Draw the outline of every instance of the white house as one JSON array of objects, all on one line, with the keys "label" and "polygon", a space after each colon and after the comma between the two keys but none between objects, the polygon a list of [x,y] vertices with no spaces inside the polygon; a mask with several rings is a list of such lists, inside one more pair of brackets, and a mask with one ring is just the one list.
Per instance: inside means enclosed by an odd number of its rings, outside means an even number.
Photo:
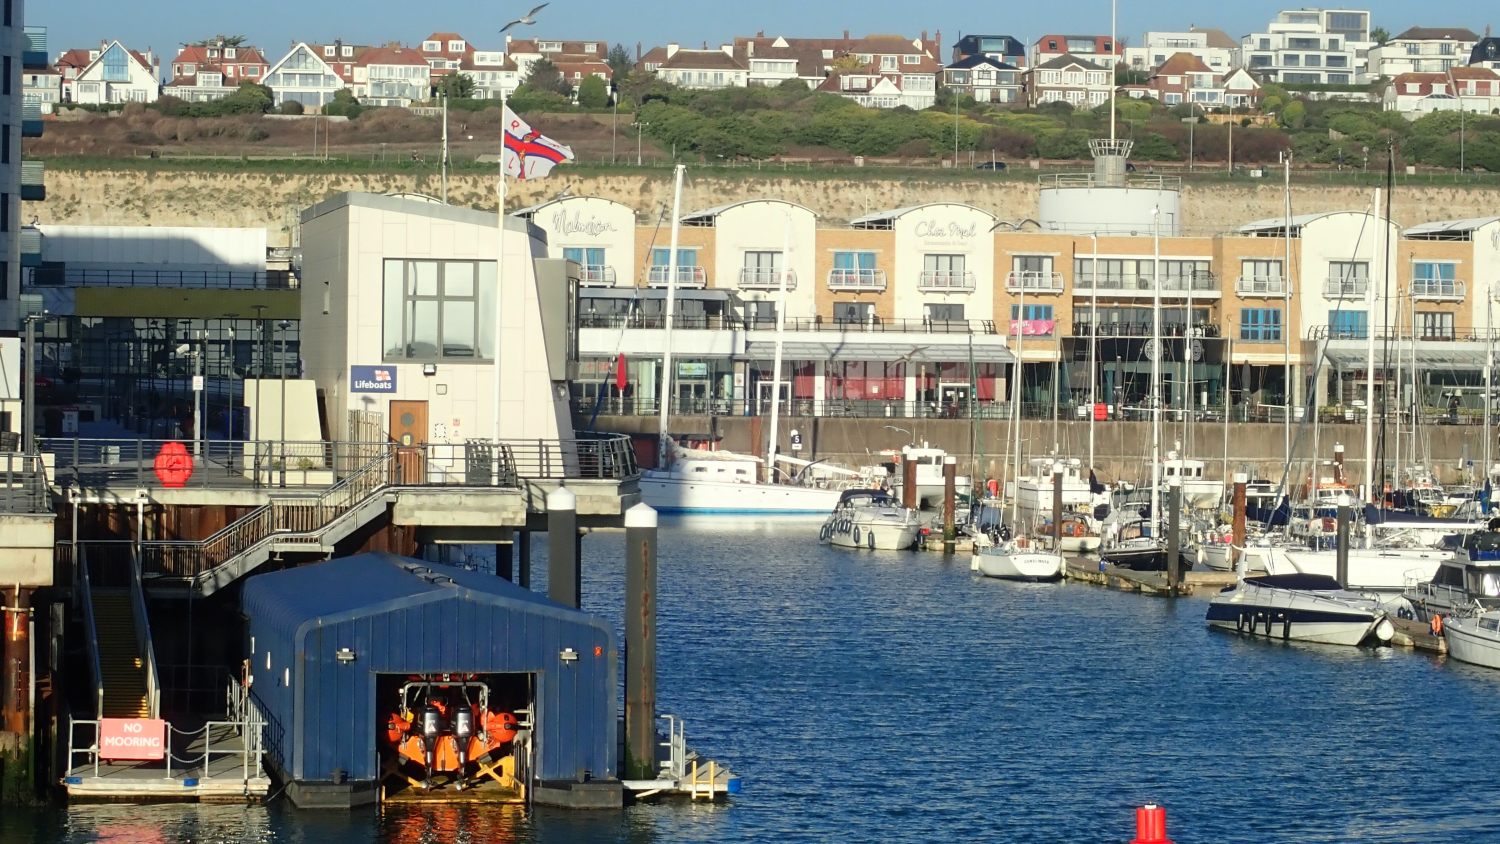
[{"label": "white house", "polygon": [[144,54],[127,48],[118,39],[101,48],[99,52],[77,76],[72,85],[74,102],[97,105],[137,102],[154,102],[160,95],[159,62],[149,51]]},{"label": "white house", "polygon": [[702,89],[719,89],[749,86],[749,68],[733,55],[733,46],[727,45],[719,49],[684,49],[675,44],[667,44],[667,55],[655,71],[657,77],[678,87]]},{"label": "white house", "polygon": [[1367,81],[1367,51],[1372,47],[1370,13],[1363,10],[1305,8],[1280,12],[1264,32],[1246,35],[1241,39],[1239,64],[1265,80],[1284,84],[1357,85]]},{"label": "white house", "polygon": [[275,105],[279,106],[286,102],[298,102],[310,111],[319,109],[330,102],[337,91],[347,87],[343,78],[336,68],[321,57],[317,49],[305,42],[299,42],[269,70],[263,82],[273,91]]},{"label": "white house", "polygon": [[479,99],[498,99],[502,91],[507,96],[513,94],[518,87],[521,79],[514,61],[501,51],[473,50],[461,63],[460,71],[470,77],[474,83],[474,98]]},{"label": "white house", "polygon": [[1466,64],[1473,49],[1481,37],[1466,28],[1411,27],[1385,43],[1371,48],[1368,54],[1368,67],[1371,75],[1389,79],[1404,73],[1438,72],[1446,73],[1450,68]]},{"label": "white house", "polygon": [[1146,72],[1157,69],[1176,53],[1188,53],[1196,57],[1215,73],[1225,74],[1234,66],[1238,44],[1221,30],[1193,28],[1185,32],[1145,32],[1141,46],[1126,46],[1124,52],[1125,62],[1131,70]]},{"label": "white house", "polygon": [[372,48],[362,53],[355,67],[355,93],[364,104],[379,106],[408,106],[415,101],[425,101],[431,96],[430,65],[418,50],[398,46]]},{"label": "white house", "polygon": [[1070,54],[1065,54],[1036,65],[1027,71],[1029,97],[1033,106],[1053,102],[1065,102],[1076,108],[1092,108],[1108,101],[1113,82],[1113,74],[1110,69]]},{"label": "white house", "polygon": [[944,68],[944,86],[972,97],[977,102],[990,102],[1006,104],[1019,104],[1024,102],[1023,70],[985,55],[980,54],[962,57]]}]

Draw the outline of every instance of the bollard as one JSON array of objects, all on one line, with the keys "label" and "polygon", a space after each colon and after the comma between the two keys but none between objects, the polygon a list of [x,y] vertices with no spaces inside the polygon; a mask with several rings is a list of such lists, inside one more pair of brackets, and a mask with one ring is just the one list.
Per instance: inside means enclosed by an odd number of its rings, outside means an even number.
[{"label": "bollard", "polygon": [[1155,804],[1147,804],[1136,809],[1136,837],[1132,839],[1131,844],[1173,844],[1166,836],[1166,814],[1165,809]]},{"label": "bollard", "polygon": [[1173,476],[1168,483],[1168,509],[1167,554],[1167,586],[1170,594],[1176,595],[1181,579],[1180,538],[1181,478]]},{"label": "bollard", "polygon": [[943,500],[943,531],[944,553],[953,554],[956,537],[955,507],[956,487],[956,458],[948,454],[944,457],[943,472],[944,485]]},{"label": "bollard", "polygon": [[1064,465],[1060,462],[1054,462],[1052,469],[1053,476],[1052,493],[1052,529],[1054,541],[1052,550],[1061,554],[1061,521],[1063,502]]},{"label": "bollard", "polygon": [[902,472],[902,501],[905,508],[915,510],[919,509],[919,499],[917,485],[917,465],[915,461],[904,458],[901,464]]},{"label": "bollard", "polygon": [[1348,493],[1341,493],[1338,499],[1337,517],[1336,554],[1336,572],[1335,576],[1341,587],[1348,588],[1349,550],[1350,538],[1350,524],[1352,517],[1352,501]]},{"label": "bollard", "polygon": [[518,534],[519,538],[517,556],[517,583],[521,588],[529,590],[531,586],[531,531],[523,528]]},{"label": "bollard", "polygon": [[656,616],[658,515],[653,508],[641,502],[625,513],[626,543],[625,623],[626,651],[625,703],[626,754],[625,765],[626,776],[635,779],[654,779],[657,774],[656,750],[658,738],[655,731],[656,675]]},{"label": "bollard", "polygon": [[1239,564],[1246,556],[1243,550],[1246,542],[1246,511],[1247,507],[1246,492],[1249,476],[1245,473],[1235,473],[1233,477],[1232,514],[1232,545],[1230,558],[1233,570],[1243,576]]},{"label": "bollard", "polygon": [[1345,446],[1341,443],[1335,443],[1334,448],[1333,467],[1335,483],[1341,484],[1345,482]]},{"label": "bollard", "polygon": [[579,605],[580,567],[578,558],[576,496],[563,485],[548,494],[546,499],[548,528],[548,597],[556,603],[577,609]]}]

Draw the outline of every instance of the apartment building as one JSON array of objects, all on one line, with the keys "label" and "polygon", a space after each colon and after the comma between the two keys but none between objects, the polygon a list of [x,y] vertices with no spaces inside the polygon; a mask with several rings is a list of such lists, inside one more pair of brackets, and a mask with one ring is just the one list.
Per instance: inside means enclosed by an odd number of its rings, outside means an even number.
[{"label": "apartment building", "polygon": [[956,63],[969,57],[981,56],[1019,68],[1025,68],[1028,60],[1026,46],[1018,39],[1009,35],[971,35],[962,36],[952,47],[952,61]]},{"label": "apartment building", "polygon": [[1333,9],[1301,9],[1282,11],[1269,24],[1265,32],[1249,34],[1241,39],[1239,64],[1266,81],[1297,85],[1360,85],[1368,82],[1367,51],[1374,46],[1370,36],[1370,12],[1361,10]]},{"label": "apartment building", "polygon": [[1446,73],[1450,68],[1467,64],[1474,49],[1481,39],[1476,33],[1464,28],[1411,27],[1383,44],[1372,47],[1368,54],[1369,73],[1373,77],[1389,79],[1404,73]]},{"label": "apartment building", "polygon": [[1176,54],[1185,53],[1192,55],[1213,71],[1222,75],[1235,67],[1239,44],[1221,30],[1193,28],[1184,32],[1145,32],[1140,46],[1127,46],[1123,52],[1125,64],[1133,71],[1150,72],[1160,67]]}]

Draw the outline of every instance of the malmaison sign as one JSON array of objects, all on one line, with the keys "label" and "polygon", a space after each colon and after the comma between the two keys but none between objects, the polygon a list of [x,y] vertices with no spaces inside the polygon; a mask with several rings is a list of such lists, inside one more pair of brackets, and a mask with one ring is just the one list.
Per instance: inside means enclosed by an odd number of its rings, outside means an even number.
[{"label": "malmaison sign", "polygon": [[579,235],[587,237],[598,237],[604,234],[616,232],[618,228],[612,223],[592,215],[585,218],[581,212],[575,212],[571,214],[564,210],[558,210],[552,215],[551,226],[552,231],[560,235]]}]

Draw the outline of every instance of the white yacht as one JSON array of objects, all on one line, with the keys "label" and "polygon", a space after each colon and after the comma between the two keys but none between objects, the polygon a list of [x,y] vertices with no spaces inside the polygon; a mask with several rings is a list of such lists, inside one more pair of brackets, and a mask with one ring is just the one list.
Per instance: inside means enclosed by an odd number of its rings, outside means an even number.
[{"label": "white yacht", "polygon": [[[943,449],[932,447],[925,441],[921,446],[913,445],[904,446],[898,454],[892,454],[904,462],[916,463],[917,499],[917,508],[941,507],[945,484],[943,474],[944,462],[947,454]],[[968,476],[958,475],[955,479],[956,495],[969,495],[972,491],[971,480]],[[896,489],[900,490],[904,477],[904,467],[898,465],[894,476]]]},{"label": "white yacht", "polygon": [[1206,617],[1209,626],[1276,639],[1356,646],[1367,641],[1388,642],[1394,634],[1394,627],[1379,603],[1343,589],[1334,578],[1312,575],[1268,575],[1243,578],[1211,599]]},{"label": "white yacht", "polygon": [[1052,457],[1030,459],[1030,473],[1019,476],[1015,493],[1021,510],[1034,513],[1050,514],[1053,506],[1054,496],[1054,466],[1059,464],[1063,468],[1062,503],[1064,510],[1071,510],[1092,506],[1094,501],[1088,477],[1081,475],[1081,461],[1075,458],[1066,460]]},{"label": "white yacht", "polygon": [[974,536],[971,564],[971,571],[993,578],[1034,582],[1050,582],[1062,579],[1065,563],[1064,558],[1058,553],[1042,546],[1037,540],[1020,537],[1001,539],[998,534],[988,534],[980,532]]},{"label": "white yacht", "polygon": [[1164,490],[1174,478],[1179,478],[1181,482],[1182,506],[1187,509],[1214,509],[1220,507],[1224,494],[1224,481],[1205,478],[1205,461],[1180,457],[1176,451],[1169,451],[1162,463],[1162,485]]},{"label": "white yacht", "polygon": [[871,550],[908,550],[915,544],[920,525],[917,511],[903,507],[884,489],[849,489],[842,492],[837,503],[820,530],[820,539],[836,547],[855,548],[867,548]]},{"label": "white yacht", "polygon": [[1463,615],[1445,616],[1441,632],[1446,640],[1449,656],[1459,661],[1494,669],[1500,669],[1500,610],[1491,610],[1475,615]]},{"label": "white yacht", "polygon": [[[1430,581],[1442,563],[1452,557],[1452,552],[1427,548],[1354,548],[1349,551],[1347,588],[1358,591],[1402,592],[1410,579],[1417,578]],[[1286,548],[1283,554],[1268,558],[1270,574],[1290,574],[1299,573],[1333,577],[1336,571],[1337,552],[1333,550],[1313,550]]]},{"label": "white yacht", "polygon": [[761,462],[758,458],[733,452],[687,449],[670,445],[670,469],[643,470],[639,483],[642,500],[660,512],[705,515],[826,516],[838,503],[841,491],[807,486],[758,482]]},{"label": "white yacht", "polygon": [[1500,532],[1480,531],[1465,537],[1461,548],[1440,564],[1436,572],[1430,577],[1423,577],[1419,571],[1410,575],[1403,595],[1408,605],[1408,614],[1420,621],[1428,621],[1433,614],[1446,614],[1477,608],[1485,610],[1500,609]]}]

